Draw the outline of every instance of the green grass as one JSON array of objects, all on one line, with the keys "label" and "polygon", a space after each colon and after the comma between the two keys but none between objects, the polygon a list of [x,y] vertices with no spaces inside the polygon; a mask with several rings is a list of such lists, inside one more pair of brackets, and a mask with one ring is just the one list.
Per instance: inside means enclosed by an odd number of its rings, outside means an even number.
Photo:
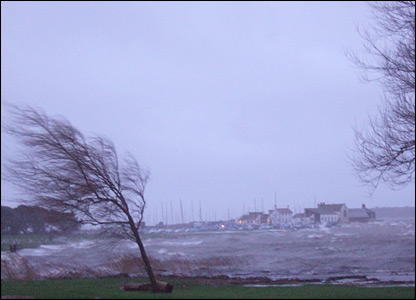
[{"label": "green grass", "polygon": [[135,279],[127,278],[105,278],[103,279],[77,279],[30,281],[1,281],[1,295],[24,295],[42,299],[93,299],[97,297],[105,299],[220,299],[326,299],[415,299],[415,287],[359,287],[344,285],[308,285],[289,287],[245,287],[241,285],[215,285],[199,283],[193,280],[172,278],[161,278],[175,286],[172,294],[153,294],[149,292],[123,292],[119,290],[119,284],[126,281],[147,282],[144,278]]}]

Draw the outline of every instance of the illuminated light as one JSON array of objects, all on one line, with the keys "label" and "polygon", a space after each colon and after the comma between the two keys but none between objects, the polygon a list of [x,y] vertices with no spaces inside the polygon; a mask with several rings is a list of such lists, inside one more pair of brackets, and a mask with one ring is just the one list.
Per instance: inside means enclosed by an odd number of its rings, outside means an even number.
[{"label": "illuminated light", "polygon": [[221,228],[225,228],[225,224],[224,226],[222,223]]}]

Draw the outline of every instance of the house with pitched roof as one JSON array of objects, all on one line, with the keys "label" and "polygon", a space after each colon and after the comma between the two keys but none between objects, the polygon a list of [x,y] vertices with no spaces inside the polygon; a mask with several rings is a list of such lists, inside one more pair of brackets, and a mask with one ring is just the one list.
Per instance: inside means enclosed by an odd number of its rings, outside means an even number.
[{"label": "house with pitched roof", "polygon": [[313,223],[336,223],[340,222],[344,223],[348,222],[348,210],[345,204],[331,204],[319,203],[317,208],[305,208],[305,215],[313,221]]},{"label": "house with pitched roof", "polygon": [[322,202],[318,204],[318,208],[320,208],[329,212],[335,213],[338,217],[338,222],[345,223],[346,223],[349,221],[348,216],[348,211],[347,207],[345,203],[337,204],[326,204]]},{"label": "house with pitched roof", "polygon": [[375,219],[375,211],[369,209],[365,207],[365,204],[362,204],[362,208],[360,208],[348,209],[348,213],[350,222],[367,222]]},{"label": "house with pitched roof", "polygon": [[322,208],[318,207],[319,208],[306,208],[305,211],[305,216],[309,218],[312,222],[313,223],[338,223],[339,221],[339,217],[337,213],[326,209],[321,207]]},{"label": "house with pitched roof", "polygon": [[268,224],[270,221],[270,220],[267,214],[265,214],[262,212],[248,212],[250,213],[244,215],[240,218],[238,220],[238,224],[241,225],[245,224],[254,225]]},{"label": "house with pitched roof", "polygon": [[275,206],[275,209],[270,211],[269,217],[273,226],[289,226],[293,223],[292,212],[289,208],[276,208]]}]

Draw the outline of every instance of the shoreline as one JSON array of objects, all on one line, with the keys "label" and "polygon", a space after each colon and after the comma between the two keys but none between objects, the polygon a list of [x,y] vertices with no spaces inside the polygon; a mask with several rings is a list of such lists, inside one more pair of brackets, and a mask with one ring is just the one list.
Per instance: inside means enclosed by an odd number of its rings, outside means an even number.
[{"label": "shoreline", "polygon": [[369,278],[364,275],[334,276],[323,279],[309,279],[291,278],[271,279],[267,277],[231,277],[226,275],[206,276],[188,276],[172,275],[170,276],[161,276],[159,277],[168,280],[169,278],[178,279],[191,280],[202,283],[213,285],[222,285],[226,284],[233,285],[247,285],[270,286],[304,285],[305,284],[327,284],[342,285],[365,286],[415,286],[415,281],[392,281],[394,280],[385,281],[375,278]]},{"label": "shoreline", "polygon": [[[415,281],[397,281],[391,280],[385,281],[375,278],[369,278],[364,275],[331,276],[332,277],[317,279],[318,278],[310,279],[290,278],[272,279],[265,277],[258,276],[248,277],[233,277],[226,275],[202,276],[166,275],[164,276],[156,276],[163,281],[176,280],[194,281],[201,284],[214,286],[227,285],[240,285],[250,287],[260,287],[283,286],[288,287],[292,286],[313,285],[344,285],[362,287],[397,287],[401,286],[408,287],[415,287]],[[30,280],[36,281],[55,280],[78,279],[95,279],[118,278],[129,278],[133,279],[138,278],[142,278],[146,279],[147,277],[142,274],[138,275],[130,275],[126,273],[121,273],[119,274],[93,277],[75,276],[61,276],[53,278],[31,279]],[[27,279],[2,279],[2,281],[26,281]]]}]

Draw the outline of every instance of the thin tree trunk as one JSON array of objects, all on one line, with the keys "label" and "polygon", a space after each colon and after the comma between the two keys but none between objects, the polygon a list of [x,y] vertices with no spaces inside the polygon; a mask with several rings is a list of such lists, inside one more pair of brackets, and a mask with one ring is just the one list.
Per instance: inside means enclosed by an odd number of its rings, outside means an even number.
[{"label": "thin tree trunk", "polygon": [[157,281],[152,268],[149,260],[139,234],[137,228],[133,225],[135,224],[130,224],[132,230],[137,244],[139,247],[143,261],[145,265],[147,273],[151,283],[153,293],[160,292],[160,289],[157,283]]}]

